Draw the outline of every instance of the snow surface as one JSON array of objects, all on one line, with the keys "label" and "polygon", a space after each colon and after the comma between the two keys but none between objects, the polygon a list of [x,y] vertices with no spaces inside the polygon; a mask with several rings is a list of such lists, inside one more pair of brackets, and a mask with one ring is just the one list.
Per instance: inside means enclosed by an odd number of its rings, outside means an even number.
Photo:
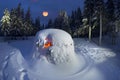
[{"label": "snow surface", "polygon": [[[68,67],[67,65],[65,69],[64,69],[61,67],[57,67],[49,63],[46,59],[47,58],[42,57],[42,58],[36,61],[35,61],[36,63],[33,62],[33,64],[27,65],[28,64],[27,62],[27,58],[25,62],[24,59],[19,50],[15,49],[11,47],[6,44],[7,45],[3,45],[1,46],[5,49],[12,50],[11,54],[4,59],[3,64],[0,65],[2,66],[1,73],[1,78],[4,80],[89,80],[87,79],[92,80],[104,80],[100,78],[102,78],[102,77],[101,73],[96,69],[97,68],[93,66],[93,64],[92,60],[90,60],[88,56],[78,55],[79,58],[81,62],[80,61],[80,65],[79,67],[81,68],[77,68],[80,70],[78,70],[74,73],[70,72],[67,68],[68,68],[72,69],[71,68],[72,65]],[[1,52],[4,53],[8,53],[10,52],[6,50],[6,52]],[[15,44],[15,42],[14,42],[12,43],[11,41],[10,45],[13,45],[13,43]],[[19,43],[17,40],[16,45],[20,45],[17,43]],[[34,64],[38,64],[35,67]],[[68,74],[68,73],[72,73],[73,74]],[[21,44],[21,41],[20,42]],[[23,42],[24,44],[24,41]]]},{"label": "snow surface", "polygon": [[[70,66],[56,66],[55,64],[51,64],[46,58],[45,56],[41,56],[38,60],[38,58],[30,59],[32,49],[33,39],[28,39],[30,40],[11,41],[8,43],[1,42],[0,45],[0,80],[120,80],[120,60],[119,62],[120,57],[119,52],[115,52],[115,51],[108,47],[101,47],[92,42],[90,42],[86,39],[74,39],[75,44],[75,53],[76,53],[79,60],[79,66],[75,68],[77,69],[75,70],[70,70],[72,65]],[[17,48],[19,49],[16,49]]]}]

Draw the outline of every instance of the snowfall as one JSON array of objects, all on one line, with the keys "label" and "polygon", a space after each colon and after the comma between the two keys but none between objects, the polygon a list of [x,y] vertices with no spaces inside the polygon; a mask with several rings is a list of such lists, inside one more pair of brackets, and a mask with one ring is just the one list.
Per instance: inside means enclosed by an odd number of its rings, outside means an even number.
[{"label": "snowfall", "polygon": [[[28,40],[12,40],[4,41],[2,37],[0,39],[0,80],[120,80],[120,56],[119,51],[120,53],[119,45],[120,47],[120,42],[118,41],[117,40],[117,45],[112,45],[110,44],[110,40],[107,35],[104,37],[102,45],[100,46],[97,44],[98,38],[94,38],[93,41],[90,41],[86,38],[76,38],[72,39],[70,35],[67,33],[63,31],[59,30],[55,30],[49,29],[51,30],[45,30],[38,32],[36,36],[34,37],[29,37]],[[53,42],[51,43],[53,44],[45,44],[49,42],[49,43]]]}]

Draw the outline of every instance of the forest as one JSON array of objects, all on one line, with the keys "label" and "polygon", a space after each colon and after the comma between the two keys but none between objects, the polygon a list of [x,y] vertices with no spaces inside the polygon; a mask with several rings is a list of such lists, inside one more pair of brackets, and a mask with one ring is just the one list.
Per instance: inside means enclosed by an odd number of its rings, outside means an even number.
[{"label": "forest", "polygon": [[29,6],[27,11],[24,11],[24,8],[22,8],[22,4],[20,2],[16,8],[11,8],[13,9],[9,10],[6,8],[3,13],[3,17],[1,18],[0,25],[0,35],[6,37],[10,37],[14,38],[19,37],[23,37],[34,36],[39,30],[51,28],[55,28],[64,30],[71,34],[72,37],[78,37],[76,38],[83,37],[88,37],[90,41],[92,37],[100,37],[101,40],[103,35],[109,35],[113,38],[117,37],[118,31],[119,33],[120,23],[120,0],[85,0],[84,3],[84,9],[80,10],[82,9],[80,7],[76,8],[76,10],[71,11],[71,15],[68,15],[66,11],[62,10],[61,9],[58,15],[54,20],[50,19],[47,23],[48,24],[41,24],[41,20],[39,16],[34,19],[32,17],[31,11]]}]

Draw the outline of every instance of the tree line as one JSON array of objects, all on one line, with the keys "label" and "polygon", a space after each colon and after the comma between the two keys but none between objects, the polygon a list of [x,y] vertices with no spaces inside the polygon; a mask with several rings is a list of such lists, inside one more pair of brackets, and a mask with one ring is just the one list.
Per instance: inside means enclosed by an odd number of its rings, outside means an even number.
[{"label": "tree line", "polygon": [[[89,34],[91,30],[92,32],[91,31],[92,36],[99,36],[100,32],[99,34],[100,24],[100,14],[102,14],[102,18],[103,34],[107,34],[105,33],[114,31],[120,27],[120,4],[119,6],[120,2],[119,0],[107,0],[106,2],[103,0],[85,0],[84,3],[84,8],[82,12],[80,8],[75,9],[77,10],[72,11],[71,15],[67,15],[66,11],[60,11],[59,15],[53,20],[49,20],[46,28],[59,28],[64,30],[70,33],[73,37],[88,36],[88,34]],[[90,31],[89,30],[90,28]]]},{"label": "tree line", "polygon": [[35,21],[31,18],[30,9],[29,7],[28,10],[25,14],[24,11],[21,7],[21,4],[19,4],[17,8],[11,10],[9,14],[9,12],[5,10],[4,14],[8,15],[9,17],[6,21],[2,21],[4,20],[2,17],[1,22],[1,32],[6,36],[29,36],[33,35],[39,30],[43,29],[44,26],[44,29],[53,28],[62,29],[66,31],[72,35],[72,37],[89,37],[89,40],[91,40],[91,36],[92,37],[96,36],[102,38],[102,36],[108,33],[109,34],[114,38],[119,30],[120,26],[120,0],[85,0],[84,3],[84,8],[82,11],[80,7],[73,11],[72,11],[71,15],[67,15],[67,12],[63,10],[61,10],[57,17],[54,20],[50,19],[46,25],[41,26],[40,22],[40,18],[38,16],[35,20]]}]

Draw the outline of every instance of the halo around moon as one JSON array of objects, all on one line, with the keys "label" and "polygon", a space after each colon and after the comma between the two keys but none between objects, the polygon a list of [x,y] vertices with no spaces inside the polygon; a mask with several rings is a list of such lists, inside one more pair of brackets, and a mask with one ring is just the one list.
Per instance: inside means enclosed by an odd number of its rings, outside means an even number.
[{"label": "halo around moon", "polygon": [[43,11],[42,14],[45,18],[46,17],[48,16],[48,12],[47,11]]}]

